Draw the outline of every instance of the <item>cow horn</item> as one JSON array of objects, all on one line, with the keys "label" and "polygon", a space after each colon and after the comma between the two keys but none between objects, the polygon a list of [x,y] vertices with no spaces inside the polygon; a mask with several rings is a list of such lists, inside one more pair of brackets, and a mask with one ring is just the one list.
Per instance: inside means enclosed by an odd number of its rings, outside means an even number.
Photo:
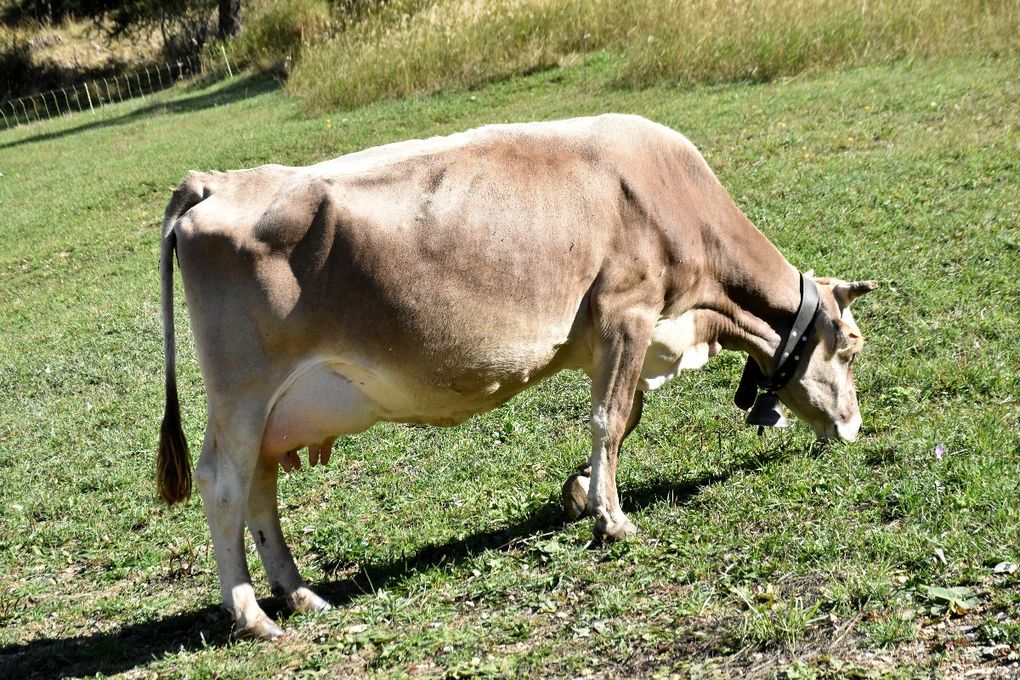
[{"label": "cow horn", "polygon": [[874,290],[878,287],[878,282],[874,280],[867,280],[863,281],[847,282],[837,284],[833,289],[833,294],[837,301],[841,309],[846,309],[857,298],[865,294]]}]

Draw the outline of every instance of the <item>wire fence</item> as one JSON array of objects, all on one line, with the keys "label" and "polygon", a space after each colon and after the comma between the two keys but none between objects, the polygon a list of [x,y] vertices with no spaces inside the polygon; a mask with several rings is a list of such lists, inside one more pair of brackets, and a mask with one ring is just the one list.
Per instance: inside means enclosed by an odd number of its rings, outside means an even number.
[{"label": "wire fence", "polygon": [[[168,88],[185,78],[206,74],[212,70],[197,57],[184,57],[174,61],[152,66],[129,73],[106,76],[65,87],[8,100],[0,103],[0,124],[6,129],[39,121],[52,119],[71,113],[101,114],[107,105],[145,96]],[[225,71],[232,76],[232,69],[224,54]]]}]

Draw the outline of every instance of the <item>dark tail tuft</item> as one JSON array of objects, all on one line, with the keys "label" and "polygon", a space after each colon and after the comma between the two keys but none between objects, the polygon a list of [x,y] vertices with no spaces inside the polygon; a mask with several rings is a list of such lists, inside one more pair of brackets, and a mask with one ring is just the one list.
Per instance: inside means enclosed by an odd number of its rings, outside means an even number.
[{"label": "dark tail tuft", "polygon": [[192,488],[191,461],[187,442],[182,429],[176,382],[172,376],[168,376],[166,388],[166,403],[164,416],[161,424],[157,463],[157,474],[159,498],[169,506],[190,498]]}]

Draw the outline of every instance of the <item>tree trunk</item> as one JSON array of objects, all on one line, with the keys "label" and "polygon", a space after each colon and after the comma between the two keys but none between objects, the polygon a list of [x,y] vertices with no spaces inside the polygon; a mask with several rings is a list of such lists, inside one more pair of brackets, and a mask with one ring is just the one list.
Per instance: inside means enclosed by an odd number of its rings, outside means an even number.
[{"label": "tree trunk", "polygon": [[240,11],[240,0],[218,0],[219,15],[218,18],[218,36],[220,40],[225,40],[235,35],[239,32],[241,24]]},{"label": "tree trunk", "polygon": [[66,15],[66,6],[64,0],[51,0],[49,4],[50,14],[50,22],[55,25],[62,23]]}]

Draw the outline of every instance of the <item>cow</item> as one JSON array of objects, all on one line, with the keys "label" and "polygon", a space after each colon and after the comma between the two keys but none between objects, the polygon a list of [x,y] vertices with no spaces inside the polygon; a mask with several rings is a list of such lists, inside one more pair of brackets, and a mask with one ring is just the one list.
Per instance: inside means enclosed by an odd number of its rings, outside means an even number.
[{"label": "cow", "polygon": [[799,272],[739,210],[695,147],[681,134],[640,117],[615,114],[561,121],[488,126],[455,135],[383,145],[306,167],[272,165],[227,172],[192,172],[174,192],[162,222],[160,266],[167,397],[157,456],[158,493],[168,505],[187,499],[192,491],[191,463],[181,425],[175,363],[173,260],[176,252],[208,404],[207,427],[194,477],[201,494],[215,553],[223,602],[239,634],[274,640],[283,631],[257,604],[243,547],[246,523],[272,586],[298,612],[329,609],[301,577],[281,531],[277,500],[278,472],[300,467],[299,450],[307,449],[309,464],[326,463],[336,437],[365,430],[378,421],[451,426],[495,407],[560,370],[581,369],[591,378],[591,456],[580,480],[581,506],[571,514],[591,516],[597,541],[621,541],[636,531],[617,499],[616,466],[621,441],[638,424],[644,392],[660,387],[683,370],[699,368],[723,348],[747,353],[750,399],[760,390],[790,407],[822,439],[854,440],[862,423],[850,365],[864,342],[848,308],[853,299],[875,288],[874,281],[816,280]]}]

